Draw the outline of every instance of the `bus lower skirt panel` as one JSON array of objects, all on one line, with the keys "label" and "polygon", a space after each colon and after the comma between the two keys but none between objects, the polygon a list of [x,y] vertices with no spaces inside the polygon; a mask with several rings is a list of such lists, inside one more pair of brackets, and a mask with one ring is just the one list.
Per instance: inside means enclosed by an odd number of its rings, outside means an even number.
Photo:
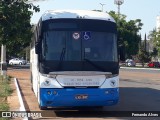
[{"label": "bus lower skirt panel", "polygon": [[90,106],[108,106],[117,104],[119,100],[119,88],[105,88],[107,89],[93,88],[82,89],[78,88],[79,89],[73,88],[58,89],[50,88],[40,88],[40,106],[49,107],[73,107]]}]

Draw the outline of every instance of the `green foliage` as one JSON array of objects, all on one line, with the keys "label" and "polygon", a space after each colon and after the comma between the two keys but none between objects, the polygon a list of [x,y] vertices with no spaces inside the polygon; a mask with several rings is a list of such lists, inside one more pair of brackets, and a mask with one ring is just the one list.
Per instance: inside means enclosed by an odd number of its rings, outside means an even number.
[{"label": "green foliage", "polygon": [[11,95],[11,94],[13,91],[10,86],[9,83],[10,85],[10,77],[8,77],[8,76],[4,78],[4,76],[0,76],[0,111],[8,111],[9,110],[9,106],[6,101],[7,96]]},{"label": "green foliage", "polygon": [[31,9],[36,12],[40,11],[39,10],[39,7],[32,4],[27,3],[28,0],[1,0],[0,3],[0,44],[4,44],[8,46],[7,47],[8,52],[13,53],[14,53],[18,52],[24,48],[29,45],[31,39],[32,33],[31,28],[33,27],[30,25],[30,21],[32,13]]},{"label": "green foliage", "polygon": [[120,46],[124,46],[125,48],[125,53],[127,58],[128,56],[128,58],[133,55],[136,55],[138,53],[140,41],[141,41],[141,37],[142,36],[138,35],[139,30],[141,30],[141,27],[144,25],[140,22],[142,21],[139,19],[134,20],[126,21],[126,16],[122,14],[119,15],[114,12],[115,11],[110,11],[109,14],[114,18],[117,23],[118,29],[118,43],[119,41],[118,45]]},{"label": "green foliage", "polygon": [[140,62],[141,62],[143,66],[143,68],[145,63],[150,61],[151,59],[151,58],[148,52],[147,53],[143,47],[142,46],[139,50],[138,55],[137,56]]},{"label": "green foliage", "polygon": [[102,12],[102,10],[94,10],[92,11]]},{"label": "green foliage", "polygon": [[153,47],[157,50],[157,54],[160,58],[160,32],[157,32],[156,29],[154,29],[150,32],[149,37],[149,38],[151,42],[153,45]]},{"label": "green foliage", "polygon": [[7,76],[5,79],[4,76],[0,76],[0,97],[6,97],[12,93],[12,90],[9,85],[10,83],[10,78]]},{"label": "green foliage", "polygon": [[22,57],[24,57],[22,58],[28,61],[29,61],[30,57],[30,46],[27,47],[22,50],[22,51],[17,54],[17,57],[20,57],[18,58]]},{"label": "green foliage", "polygon": [[9,109],[9,105],[6,103],[0,103],[0,111],[8,111]]},{"label": "green foliage", "polygon": [[152,57],[156,58],[158,54],[158,50],[155,48],[153,48],[153,52],[150,53],[151,57]]}]

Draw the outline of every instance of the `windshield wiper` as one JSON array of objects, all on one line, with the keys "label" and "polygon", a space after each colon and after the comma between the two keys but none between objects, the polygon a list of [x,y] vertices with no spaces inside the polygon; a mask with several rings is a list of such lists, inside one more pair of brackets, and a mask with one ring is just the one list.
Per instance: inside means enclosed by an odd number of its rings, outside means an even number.
[{"label": "windshield wiper", "polygon": [[84,62],[85,61],[89,63],[93,66],[101,71],[103,71],[104,73],[105,69],[95,64],[95,63],[88,59],[84,58]]},{"label": "windshield wiper", "polygon": [[67,48],[63,48],[60,56],[60,62],[63,61],[65,55],[66,49]]},{"label": "windshield wiper", "polygon": [[65,52],[66,52],[66,48],[63,48],[61,54],[60,55],[60,59],[57,69],[58,70],[61,68],[63,60],[64,60]]}]

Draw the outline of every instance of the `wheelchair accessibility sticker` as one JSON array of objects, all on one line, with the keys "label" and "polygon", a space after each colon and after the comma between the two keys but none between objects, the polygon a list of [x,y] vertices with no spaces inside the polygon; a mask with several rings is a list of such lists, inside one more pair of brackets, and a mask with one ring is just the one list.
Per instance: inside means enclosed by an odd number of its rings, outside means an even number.
[{"label": "wheelchair accessibility sticker", "polygon": [[90,40],[91,38],[91,32],[87,31],[88,32],[83,32],[83,39],[86,40]]}]

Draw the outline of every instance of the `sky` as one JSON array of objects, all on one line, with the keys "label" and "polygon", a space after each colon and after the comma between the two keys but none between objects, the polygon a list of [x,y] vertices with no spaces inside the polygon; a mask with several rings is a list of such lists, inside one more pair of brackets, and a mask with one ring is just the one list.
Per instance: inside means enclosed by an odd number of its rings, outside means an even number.
[{"label": "sky", "polygon": [[[120,13],[125,15],[127,16],[126,20],[132,20],[141,19],[141,20],[144,25],[143,24],[142,29],[139,34],[141,34],[143,40],[144,38],[145,33],[148,35],[150,31],[152,31],[156,26],[156,18],[159,14],[160,16],[160,0],[124,0],[124,2],[120,7]],[[32,3],[35,5],[39,5],[41,11],[38,13],[34,13],[31,19],[31,23],[37,23],[42,14],[47,10],[67,9],[72,9],[77,10],[75,9],[84,10],[102,10],[102,5],[99,3],[105,4],[103,7],[103,11],[107,11],[108,12],[112,10],[117,12],[118,10],[117,5],[114,4],[114,0],[44,0],[46,1],[34,2]]]}]

